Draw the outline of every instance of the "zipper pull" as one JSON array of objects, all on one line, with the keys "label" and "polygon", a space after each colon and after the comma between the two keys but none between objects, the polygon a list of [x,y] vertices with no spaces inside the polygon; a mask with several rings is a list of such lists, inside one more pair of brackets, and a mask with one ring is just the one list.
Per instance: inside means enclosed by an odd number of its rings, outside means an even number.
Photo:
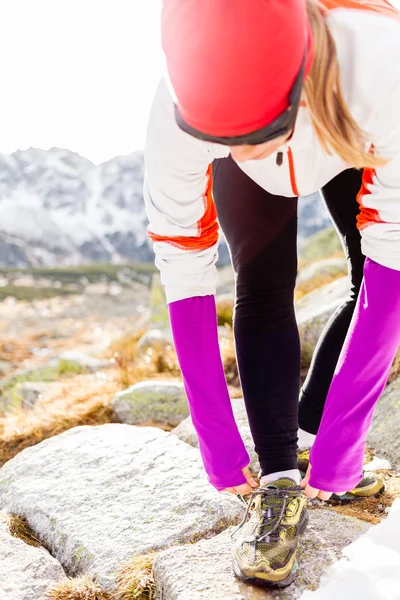
[{"label": "zipper pull", "polygon": [[276,158],[276,162],[277,166],[281,166],[283,163],[283,152],[278,152]]}]

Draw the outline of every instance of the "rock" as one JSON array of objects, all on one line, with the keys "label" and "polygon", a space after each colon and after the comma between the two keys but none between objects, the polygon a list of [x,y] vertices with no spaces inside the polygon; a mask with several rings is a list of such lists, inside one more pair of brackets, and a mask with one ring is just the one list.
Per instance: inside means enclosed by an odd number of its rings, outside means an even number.
[{"label": "rock", "polygon": [[[333,314],[343,301],[345,301],[349,291],[349,279],[346,277],[342,277],[305,295],[295,303],[296,318],[298,323],[301,343],[302,359],[302,367],[308,368],[317,342],[326,325]],[[393,363],[389,379],[389,383],[400,377],[400,349]]]},{"label": "rock", "polygon": [[309,293],[301,298],[295,305],[296,317],[298,323],[302,350],[302,360],[303,364],[309,364],[316,344],[325,326],[339,305],[345,300],[349,290],[349,280],[346,276]]},{"label": "rock", "polygon": [[109,360],[102,360],[79,351],[65,351],[59,355],[58,359],[63,362],[72,363],[83,369],[86,369],[92,372],[95,372],[101,369],[106,368],[112,366],[112,362]]},{"label": "rock", "polygon": [[239,521],[243,514],[243,505],[238,499],[227,494],[220,494],[207,483],[198,451],[171,435],[157,428],[143,428],[122,424],[107,424],[99,426],[83,426],[74,428],[22,451],[0,469],[0,507],[25,518],[34,533],[60,562],[70,577],[85,572],[96,578],[106,591],[114,591],[116,584],[117,571],[132,556],[214,534]]},{"label": "rock", "polygon": [[[251,434],[246,411],[244,401],[241,397],[236,399],[231,399],[234,416],[240,432],[247,449],[249,452],[251,460],[250,468],[254,473],[258,473],[259,467],[258,458],[254,450],[254,443]],[[198,448],[198,440],[196,432],[193,425],[191,417],[189,416],[176,427],[171,433],[175,435],[181,440],[194,447]]]},{"label": "rock", "polygon": [[136,352],[137,358],[140,358],[147,354],[155,352],[156,353],[161,354],[165,351],[170,351],[172,344],[171,339],[160,330],[154,329],[150,329],[145,333],[143,334],[138,342]]},{"label": "rock", "polygon": [[4,600],[43,600],[44,594],[50,586],[65,578],[65,574],[59,562],[50,555],[48,551],[41,547],[34,547],[11,535],[5,522],[6,517],[3,513],[0,519],[0,597]]},{"label": "rock", "polygon": [[25,409],[31,409],[39,399],[43,399],[62,389],[63,384],[56,382],[51,383],[41,382],[31,382],[18,383],[15,387],[15,393],[21,400],[21,407]]},{"label": "rock", "polygon": [[170,428],[175,427],[188,416],[189,412],[188,404],[183,384],[170,381],[166,381],[152,380],[154,381],[143,382],[133,385],[115,395],[112,401],[112,407],[116,417],[120,422],[135,425],[153,425],[166,427]]},{"label": "rock", "polygon": [[400,542],[398,533],[400,529],[400,500],[396,499],[390,509],[388,517],[383,520],[343,550],[343,558],[331,567],[321,581],[321,585],[316,593],[307,592],[302,596],[302,600],[352,600],[362,598],[366,600],[396,600],[400,599]]},{"label": "rock", "polygon": [[341,257],[335,257],[314,262],[300,269],[297,276],[296,285],[298,286],[305,286],[315,280],[322,280],[329,277],[336,278],[342,276],[346,276],[348,271],[348,267],[346,259]]},{"label": "rock", "polygon": [[400,411],[400,378],[388,386],[376,405],[373,420],[367,438],[367,445],[373,448],[377,454],[389,460],[393,469],[400,470],[400,438],[399,433]]},{"label": "rock", "polygon": [[368,530],[369,526],[367,523],[326,510],[310,510],[310,524],[302,539],[298,555],[300,567],[298,576],[294,584],[284,590],[269,591],[260,589],[241,582],[233,575],[231,565],[231,549],[232,543],[230,529],[209,540],[203,540],[193,545],[169,549],[160,553],[156,558],[154,564],[154,574],[156,585],[156,600],[242,600],[265,600],[269,598],[279,600],[297,600],[305,589],[316,589],[322,575],[330,565],[339,559],[342,549]]}]

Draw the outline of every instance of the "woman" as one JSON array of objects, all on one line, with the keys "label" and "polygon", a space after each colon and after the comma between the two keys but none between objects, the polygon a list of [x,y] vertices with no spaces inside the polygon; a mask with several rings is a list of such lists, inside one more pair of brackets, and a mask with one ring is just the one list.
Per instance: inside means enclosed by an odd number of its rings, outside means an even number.
[{"label": "woman", "polygon": [[[318,430],[311,456],[312,469],[303,483],[307,496],[324,498],[357,485],[362,477],[363,447],[374,404],[384,386],[400,337],[400,69],[400,25],[397,12],[384,0],[310,1],[236,0],[164,0],[162,33],[171,89],[162,81],[154,101],[147,135],[145,200],[150,223],[149,230],[167,296],[174,339],[192,415],[209,481],[218,489],[244,494],[257,487],[248,469],[249,458],[234,421],[218,348],[215,303],[218,218],[227,239],[236,275],[235,341],[239,369],[250,425],[261,467],[261,487],[253,491],[254,511],[237,536],[234,554],[235,573],[248,582],[284,587],[294,579],[296,546],[307,524],[306,498],[301,488],[297,460],[298,394],[301,351],[292,303],[296,272],[297,197],[322,189],[326,204],[343,240],[349,261],[352,286],[350,297],[337,312],[323,336],[301,398],[299,445],[311,445]],[[357,490],[377,491],[377,481],[366,480]],[[324,404],[334,372],[322,422],[319,427]]]}]

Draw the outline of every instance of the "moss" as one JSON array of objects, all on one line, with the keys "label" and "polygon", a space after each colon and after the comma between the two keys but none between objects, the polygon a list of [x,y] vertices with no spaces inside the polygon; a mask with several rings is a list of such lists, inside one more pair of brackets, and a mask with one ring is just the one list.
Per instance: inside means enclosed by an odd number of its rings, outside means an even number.
[{"label": "moss", "polygon": [[21,406],[22,398],[19,392],[19,384],[30,382],[51,382],[58,381],[63,378],[73,377],[80,374],[88,373],[90,371],[87,368],[72,361],[60,360],[56,365],[48,365],[39,369],[26,371],[16,375],[6,380],[0,387],[1,404],[5,407],[16,407]]},{"label": "moss", "polygon": [[[120,403],[121,411],[124,415],[124,422],[128,422],[132,424],[147,425],[156,425],[165,427],[168,429],[175,427],[185,418],[189,415],[189,410],[185,393],[183,389],[166,389],[165,391],[151,388],[145,388],[143,387],[137,390],[128,391],[120,393]],[[158,382],[154,382],[155,387]]]},{"label": "moss", "polygon": [[84,556],[86,552],[86,548],[84,546],[80,546],[74,551],[73,556],[72,554],[74,560],[79,561]]}]

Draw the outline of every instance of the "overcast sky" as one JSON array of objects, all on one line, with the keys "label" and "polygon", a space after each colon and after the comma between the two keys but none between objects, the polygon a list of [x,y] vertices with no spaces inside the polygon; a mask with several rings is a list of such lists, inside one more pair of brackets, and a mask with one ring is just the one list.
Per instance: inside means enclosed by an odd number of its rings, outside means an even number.
[{"label": "overcast sky", "polygon": [[0,152],[6,153],[31,146],[45,148],[56,146],[70,148],[98,163],[120,154],[124,154],[143,147],[145,127],[152,96],[162,73],[162,56],[159,37],[160,0],[0,0]]}]

